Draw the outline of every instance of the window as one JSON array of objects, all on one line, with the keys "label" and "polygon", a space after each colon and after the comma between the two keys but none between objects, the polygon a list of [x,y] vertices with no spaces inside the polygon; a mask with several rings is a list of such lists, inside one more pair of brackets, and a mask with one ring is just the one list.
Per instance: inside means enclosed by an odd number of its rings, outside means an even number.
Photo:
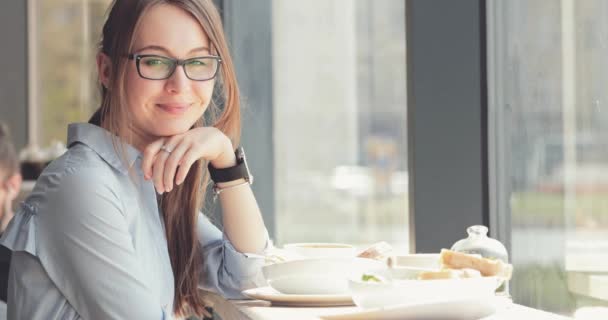
[{"label": "window", "polygon": [[[402,251],[408,251],[408,200],[406,92],[405,3],[399,0],[277,1],[272,1],[273,136],[274,140],[275,176],[274,195],[277,242],[328,241],[367,244],[382,239],[390,242]],[[65,124],[76,121],[86,121],[99,102],[94,55],[105,13],[110,0],[44,0],[31,2],[30,19],[34,24],[31,32],[30,63],[36,82],[31,83],[30,135],[33,141],[44,146],[55,140],[65,141]],[[227,21],[228,37],[235,21]],[[244,52],[233,50],[234,56]],[[217,1],[221,8],[227,3]]]},{"label": "window", "polygon": [[511,290],[515,302],[550,311],[568,315],[585,312],[581,308],[608,304],[608,146],[608,92],[606,88],[608,77],[608,24],[606,17],[608,2],[601,0],[579,1],[570,0],[554,1],[494,1],[489,8],[489,22],[496,33],[489,33],[493,43],[490,69],[494,74],[495,83],[489,83],[495,92],[490,98],[501,117],[494,119],[503,130],[497,132],[504,156],[498,159],[498,165],[508,167],[507,181],[500,182],[508,186],[503,192],[508,200],[503,209],[511,215],[511,256],[515,269]]},{"label": "window", "polygon": [[46,146],[55,140],[66,142],[66,125],[71,122],[86,121],[99,104],[99,96],[96,83],[95,54],[105,12],[111,0],[41,0],[43,1],[29,1],[30,49],[30,118],[29,123],[30,143]]},{"label": "window", "polygon": [[273,22],[273,111],[275,154],[275,172],[277,243],[325,241],[365,244],[383,239],[390,242],[404,251],[408,251],[408,188],[406,131],[405,2],[396,0],[316,1],[284,1],[276,0],[272,2]]}]

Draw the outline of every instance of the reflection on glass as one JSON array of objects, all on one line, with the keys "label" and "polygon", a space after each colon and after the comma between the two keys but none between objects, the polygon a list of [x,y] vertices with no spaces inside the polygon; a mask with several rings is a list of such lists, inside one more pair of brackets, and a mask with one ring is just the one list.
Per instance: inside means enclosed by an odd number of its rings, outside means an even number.
[{"label": "reflection on glass", "polygon": [[608,25],[606,17],[608,2],[601,0],[577,1],[572,0],[552,1],[495,1],[494,14],[497,32],[496,71],[500,76],[495,85],[498,93],[497,108],[502,108],[505,117],[500,119],[507,131],[498,133],[505,136],[505,158],[499,161],[510,168],[509,192],[512,230],[512,259],[515,269],[511,292],[515,302],[567,315],[584,314],[585,308],[608,305],[608,184],[608,89]]},{"label": "reflection on glass", "polygon": [[344,0],[284,1],[274,0],[273,5],[273,78],[275,162],[276,182],[277,239],[279,243],[310,241],[330,241],[363,244],[386,240],[403,250],[408,250],[408,203],[406,130],[405,3],[398,0]]}]

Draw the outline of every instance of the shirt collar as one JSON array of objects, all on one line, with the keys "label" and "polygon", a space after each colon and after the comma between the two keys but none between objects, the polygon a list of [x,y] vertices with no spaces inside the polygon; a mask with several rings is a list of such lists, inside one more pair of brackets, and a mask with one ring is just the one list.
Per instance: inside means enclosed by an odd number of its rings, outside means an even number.
[{"label": "shirt collar", "polygon": [[[108,131],[98,126],[88,123],[73,123],[68,125],[68,137],[67,141],[69,147],[78,142],[85,144],[99,155],[100,157],[114,168],[124,174],[128,174],[130,168],[141,155],[139,151],[132,146],[122,141],[117,137]],[[120,144],[124,145],[125,155],[125,159],[128,165],[123,162],[118,152],[121,151]],[[115,147],[113,140],[118,142]]]}]

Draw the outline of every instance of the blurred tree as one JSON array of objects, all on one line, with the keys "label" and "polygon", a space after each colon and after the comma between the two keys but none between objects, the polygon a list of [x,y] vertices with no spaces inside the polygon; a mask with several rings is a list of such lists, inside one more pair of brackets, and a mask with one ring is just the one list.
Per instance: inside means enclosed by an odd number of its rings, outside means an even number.
[{"label": "blurred tree", "polygon": [[35,3],[38,24],[36,33],[38,68],[35,72],[37,74],[39,103],[34,112],[39,112],[40,128],[38,140],[41,145],[47,145],[54,140],[65,141],[66,135],[66,125],[71,122],[86,121],[92,112],[99,105],[99,96],[97,90],[95,63],[95,55],[101,29],[110,0],[42,0]]}]

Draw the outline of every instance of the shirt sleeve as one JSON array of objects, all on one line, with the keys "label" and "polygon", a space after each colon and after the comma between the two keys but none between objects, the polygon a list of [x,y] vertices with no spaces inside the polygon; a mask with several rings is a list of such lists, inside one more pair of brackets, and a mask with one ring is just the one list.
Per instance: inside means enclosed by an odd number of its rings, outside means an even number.
[{"label": "shirt sleeve", "polygon": [[[224,234],[203,214],[199,212],[198,223],[198,235],[202,250],[202,270],[199,282],[199,288],[210,291],[216,292],[230,299],[241,299],[246,298],[241,292],[246,289],[266,285],[261,273],[261,269],[265,262],[263,252],[255,253],[242,253],[236,250]],[[266,247],[264,251],[269,247],[268,235],[266,232]]]},{"label": "shirt sleeve", "polygon": [[158,297],[152,295],[146,281],[141,277],[144,273],[135,253],[133,242],[117,196],[107,178],[100,177],[93,172],[80,172],[64,176],[55,190],[49,190],[46,194],[45,208],[38,213],[38,255],[43,266],[51,279],[72,306],[83,319],[95,320],[120,319],[165,319],[166,315]]}]

